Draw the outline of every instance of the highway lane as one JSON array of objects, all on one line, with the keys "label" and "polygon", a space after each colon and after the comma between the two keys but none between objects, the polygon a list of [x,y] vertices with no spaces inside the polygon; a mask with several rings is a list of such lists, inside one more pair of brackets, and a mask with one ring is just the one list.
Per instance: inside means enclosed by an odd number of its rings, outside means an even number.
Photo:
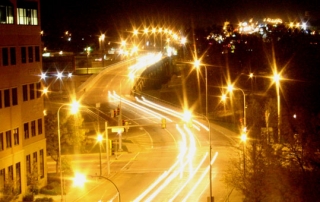
[{"label": "highway lane", "polygon": [[[188,135],[188,128],[185,128],[181,118],[171,114],[165,113],[161,110],[152,109],[148,106],[142,109],[142,104],[129,97],[130,91],[130,85],[127,84],[129,68],[119,66],[101,75],[99,79],[81,94],[81,98],[86,104],[103,103],[108,102],[112,108],[119,106],[121,100],[123,118],[129,121],[132,127],[137,127],[141,128],[141,133],[131,134],[131,128],[127,134],[123,134],[123,138],[130,140],[140,147],[133,152],[134,159],[130,159],[116,168],[120,170],[117,174],[109,177],[117,184],[121,193],[122,201],[206,201],[209,191],[208,167],[209,163],[208,154],[209,151],[208,138],[209,133],[204,129],[199,131],[193,127],[191,130],[192,135]],[[211,130],[213,151],[212,156],[217,152],[218,156],[213,166],[213,191],[216,201],[221,201],[225,200],[229,190],[225,189],[221,181],[226,163],[228,158],[233,156],[233,146],[237,147],[237,141],[233,141],[233,136],[228,137],[229,134],[222,133],[212,125]],[[103,195],[105,200],[114,197],[114,190],[105,187],[108,182],[104,182],[103,186],[98,186],[83,197],[79,201],[87,200],[94,201]],[[167,116],[167,128],[162,130],[160,126],[162,116]],[[187,156],[188,152],[192,155],[192,160]],[[153,112],[148,112],[147,108],[148,108]],[[138,106],[133,108],[134,103]],[[105,189],[110,190],[106,193]]]}]

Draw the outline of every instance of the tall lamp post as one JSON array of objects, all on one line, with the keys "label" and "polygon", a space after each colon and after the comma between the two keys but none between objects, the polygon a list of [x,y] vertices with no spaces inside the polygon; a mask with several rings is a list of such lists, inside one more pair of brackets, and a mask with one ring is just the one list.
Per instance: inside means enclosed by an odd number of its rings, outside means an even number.
[{"label": "tall lamp post", "polygon": [[227,89],[228,89],[229,92],[232,92],[234,90],[238,90],[242,92],[244,101],[243,102],[243,118],[244,120],[243,131],[245,134],[247,130],[246,121],[246,98],[245,94],[243,90],[239,88],[234,88],[233,85],[228,85]]},{"label": "tall lamp post", "polygon": [[[243,128],[241,134],[241,140],[243,144],[243,160],[244,176],[245,178],[246,173],[245,169],[246,170],[245,153],[245,146],[247,138],[247,133],[246,116],[246,97],[244,91],[240,88],[234,88],[234,86],[232,85],[228,85],[227,89],[230,93],[234,90],[238,90],[242,92],[243,96],[243,119],[244,123]],[[223,99],[225,99],[225,95],[223,95]]]},{"label": "tall lamp post", "polygon": [[244,132],[241,136],[241,140],[243,144],[243,165],[244,177],[245,179],[246,173],[246,167],[245,152],[245,146],[247,138],[246,132],[245,134]]},{"label": "tall lamp post", "polygon": [[58,135],[58,147],[59,163],[60,179],[61,197],[61,201],[63,201],[64,190],[63,181],[62,168],[61,151],[61,140],[60,123],[60,110],[65,106],[70,106],[71,108],[71,114],[73,114],[77,113],[79,107],[79,103],[78,102],[74,102],[71,104],[62,104],[59,108],[57,112],[57,117]]},{"label": "tall lamp post", "polygon": [[104,68],[104,57],[105,45],[104,47],[105,34],[101,34],[101,36],[99,38],[100,47],[100,51],[102,51],[102,65]]},{"label": "tall lamp post", "polygon": [[280,111],[280,82],[281,78],[280,74],[276,73],[273,76],[273,80],[276,85],[274,86],[276,86],[277,100],[277,110],[278,126],[278,143],[281,143],[281,135],[280,131],[281,119],[280,114],[281,116]]},{"label": "tall lamp post", "polygon": [[100,169],[100,177],[102,174],[102,166],[101,151],[101,146],[103,138],[101,134],[99,134],[98,133],[97,140],[99,144],[99,155]]},{"label": "tall lamp post", "polygon": [[[205,65],[203,66],[205,69],[205,92],[206,98],[205,98],[206,104],[205,111],[206,109],[205,113],[205,116],[208,116],[208,92],[207,77],[207,68]],[[198,71],[200,68],[201,63],[200,60],[195,60],[194,62],[194,66]]]},{"label": "tall lamp post", "polygon": [[[209,126],[209,179],[210,195],[208,200],[209,202],[213,202],[214,200],[212,194],[212,172],[211,157],[212,159],[211,150],[212,150],[211,143],[211,136],[210,123],[208,117],[208,93],[207,76],[207,67],[205,65],[203,66],[205,69],[205,93],[206,97],[205,99],[206,103],[205,112],[205,118],[207,119]],[[194,66],[198,71],[200,68],[201,64],[200,60],[195,60],[194,62]]]}]

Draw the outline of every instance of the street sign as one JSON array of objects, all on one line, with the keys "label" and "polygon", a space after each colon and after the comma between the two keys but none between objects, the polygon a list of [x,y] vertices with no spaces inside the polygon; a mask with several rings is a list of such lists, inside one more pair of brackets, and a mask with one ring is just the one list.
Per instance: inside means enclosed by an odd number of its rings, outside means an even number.
[{"label": "street sign", "polygon": [[124,131],[124,127],[112,127],[112,132],[115,133],[123,133]]}]

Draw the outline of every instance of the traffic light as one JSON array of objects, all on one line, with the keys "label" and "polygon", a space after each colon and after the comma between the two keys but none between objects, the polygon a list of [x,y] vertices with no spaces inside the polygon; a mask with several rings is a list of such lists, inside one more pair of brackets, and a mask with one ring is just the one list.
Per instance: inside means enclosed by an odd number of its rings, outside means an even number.
[{"label": "traffic light", "polygon": [[111,118],[114,118],[115,116],[115,112],[112,108],[111,113]]},{"label": "traffic light", "polygon": [[165,129],[166,127],[166,119],[164,118],[162,118],[161,123],[162,128]]},{"label": "traffic light", "polygon": [[128,132],[129,128],[129,124],[128,121],[125,121],[124,125],[125,127],[126,132]]}]

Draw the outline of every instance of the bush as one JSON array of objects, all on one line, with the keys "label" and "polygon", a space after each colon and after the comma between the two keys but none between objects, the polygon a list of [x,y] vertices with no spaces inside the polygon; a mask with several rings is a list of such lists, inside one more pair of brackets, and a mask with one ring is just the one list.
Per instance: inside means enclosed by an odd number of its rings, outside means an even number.
[{"label": "bush", "polygon": [[56,190],[42,188],[41,187],[40,192],[41,194],[48,195],[56,195],[58,194],[54,191]]},{"label": "bush", "polygon": [[60,194],[61,190],[60,192],[60,184],[56,182],[53,182],[41,188],[40,191],[41,194],[50,195],[56,195]]},{"label": "bush", "polygon": [[28,194],[24,196],[22,201],[25,202],[33,202],[34,200],[34,195],[32,194]]},{"label": "bush", "polygon": [[37,202],[51,202],[55,201],[51,198],[45,197],[41,198],[38,198],[34,201]]}]

